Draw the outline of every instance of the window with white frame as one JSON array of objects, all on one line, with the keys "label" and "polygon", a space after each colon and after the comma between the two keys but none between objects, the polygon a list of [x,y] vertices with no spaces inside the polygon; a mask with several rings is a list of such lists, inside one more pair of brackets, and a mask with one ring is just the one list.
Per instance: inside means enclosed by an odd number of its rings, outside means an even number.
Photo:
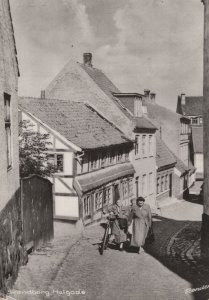
[{"label": "window with white frame", "polygon": [[143,135],[142,138],[142,156],[145,157],[146,157],[146,135]]},{"label": "window with white frame", "polygon": [[153,172],[149,173],[149,194],[151,195],[153,192],[153,173],[151,173]]},{"label": "window with white frame", "polygon": [[164,176],[161,176],[161,192],[165,191],[164,190]]},{"label": "window with white frame", "polygon": [[98,167],[98,156],[96,152],[91,152],[89,155],[89,167],[90,171],[93,170],[97,169]]},{"label": "window with white frame", "polygon": [[133,180],[131,177],[128,181],[128,192],[129,196],[133,195]]},{"label": "window with white frame", "polygon": [[123,197],[124,199],[128,197],[128,185],[127,181],[123,181],[122,183]]},{"label": "window with white frame", "polygon": [[99,209],[102,208],[103,194],[103,193],[101,190],[99,193]]},{"label": "window with white frame", "polygon": [[57,172],[63,172],[64,170],[63,155],[64,154],[58,154],[56,155],[57,157]]},{"label": "window with white frame", "polygon": [[94,209],[97,210],[99,206],[99,194],[97,191],[94,195]]},{"label": "window with white frame", "polygon": [[118,150],[117,155],[117,163],[118,163],[122,162],[123,156],[123,150]]},{"label": "window with white frame", "polygon": [[160,177],[158,177],[157,180],[157,194],[161,193],[160,192]]},{"label": "window with white frame", "polygon": [[168,190],[169,188],[168,178],[168,174],[166,174],[165,177],[165,190]]},{"label": "window with white frame", "polygon": [[116,159],[115,155],[115,151],[113,148],[110,152],[109,160],[109,164],[111,165],[115,164]]},{"label": "window with white frame", "polygon": [[147,194],[147,178],[146,174],[142,176],[142,196],[146,196]]},{"label": "window with white frame", "polygon": [[64,172],[64,155],[62,154],[55,153],[53,154],[48,154],[48,162],[56,168],[56,172]]},{"label": "window with white frame", "polygon": [[6,139],[7,163],[7,167],[8,169],[11,168],[12,164],[12,142],[11,125],[11,96],[5,93],[4,94],[4,117],[5,129]]},{"label": "window with white frame", "polygon": [[136,135],[135,138],[135,156],[137,156],[138,158],[139,154],[139,135]]},{"label": "window with white frame", "polygon": [[91,212],[91,200],[90,196],[87,196],[83,198],[83,207],[84,217],[90,216]]},{"label": "window with white frame", "polygon": [[101,166],[103,169],[106,165],[107,159],[106,153],[103,153],[101,157]]},{"label": "window with white frame", "polygon": [[153,146],[153,135],[149,135],[149,156],[153,156],[153,151],[154,153]]},{"label": "window with white frame", "polygon": [[189,126],[190,125],[186,124],[186,134],[188,134],[189,130],[188,131]]},{"label": "window with white frame", "polygon": [[127,145],[125,148],[124,146],[123,153],[123,161],[125,161],[125,162],[129,160],[129,148]]},{"label": "window with white frame", "polygon": [[107,187],[104,192],[104,205],[106,205],[110,203],[112,203],[111,198],[111,187]]},{"label": "window with white frame", "polygon": [[95,210],[98,210],[102,208],[103,193],[102,191],[98,191],[100,192],[96,192],[94,196],[94,204]]}]

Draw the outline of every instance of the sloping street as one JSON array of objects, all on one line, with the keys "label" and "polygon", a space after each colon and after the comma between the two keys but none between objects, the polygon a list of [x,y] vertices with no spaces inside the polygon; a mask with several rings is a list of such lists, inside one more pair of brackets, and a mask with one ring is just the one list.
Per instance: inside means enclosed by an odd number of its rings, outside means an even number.
[{"label": "sloping street", "polygon": [[[103,257],[99,253],[98,248],[104,229],[98,224],[87,228],[81,239],[65,237],[60,243],[56,241],[30,255],[28,265],[22,268],[13,290],[9,294],[16,299],[101,299],[125,299],[137,300],[180,299],[209,299],[209,290],[206,285],[209,281],[209,272],[205,266],[198,262],[198,258],[202,205],[183,201],[178,201],[172,205],[161,208],[158,216],[154,217],[154,228],[156,240],[152,245],[147,245],[145,253],[139,255],[132,250],[120,252],[113,247],[105,251]],[[198,287],[201,291],[195,291]]]}]

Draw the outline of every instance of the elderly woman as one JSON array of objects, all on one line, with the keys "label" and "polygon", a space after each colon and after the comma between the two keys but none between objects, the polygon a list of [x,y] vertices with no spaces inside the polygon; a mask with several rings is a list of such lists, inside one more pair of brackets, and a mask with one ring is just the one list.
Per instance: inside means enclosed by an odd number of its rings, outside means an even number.
[{"label": "elderly woman", "polygon": [[131,246],[136,247],[138,247],[138,253],[140,253],[144,252],[143,247],[144,243],[145,245],[145,240],[152,225],[152,219],[150,206],[147,204],[145,204],[145,199],[142,197],[138,197],[136,201],[136,205],[133,205],[130,215],[129,220],[130,224],[133,220],[132,227],[132,231]]},{"label": "elderly woman", "polygon": [[126,242],[127,238],[128,221],[129,213],[130,213],[129,209],[125,206],[122,205],[120,200],[119,199],[116,203],[116,205],[112,205],[109,209],[110,218],[113,220],[112,231],[113,232],[111,232],[115,239],[115,243],[119,245],[119,249],[122,250],[123,250],[123,243]]}]

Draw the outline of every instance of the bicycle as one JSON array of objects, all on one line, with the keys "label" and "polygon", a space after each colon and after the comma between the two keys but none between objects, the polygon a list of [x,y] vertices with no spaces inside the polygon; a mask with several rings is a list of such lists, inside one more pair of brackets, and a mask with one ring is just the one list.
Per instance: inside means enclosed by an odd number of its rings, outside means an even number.
[{"label": "bicycle", "polygon": [[114,221],[114,219],[109,217],[107,218],[108,220],[108,222],[106,227],[105,230],[104,234],[100,248],[100,254],[103,255],[104,251],[105,250],[106,250],[108,245],[111,234],[112,224]]}]

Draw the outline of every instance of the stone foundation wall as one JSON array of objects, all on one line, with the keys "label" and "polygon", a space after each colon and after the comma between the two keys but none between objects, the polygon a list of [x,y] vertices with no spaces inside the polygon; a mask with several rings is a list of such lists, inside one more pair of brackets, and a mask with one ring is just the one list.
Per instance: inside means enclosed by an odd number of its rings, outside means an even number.
[{"label": "stone foundation wall", "polygon": [[23,243],[23,238],[22,227],[21,214],[20,195],[20,191],[18,190],[2,211],[0,213],[0,293],[6,293],[11,286],[14,282],[18,274],[19,267],[27,261],[27,254],[25,254]]}]

